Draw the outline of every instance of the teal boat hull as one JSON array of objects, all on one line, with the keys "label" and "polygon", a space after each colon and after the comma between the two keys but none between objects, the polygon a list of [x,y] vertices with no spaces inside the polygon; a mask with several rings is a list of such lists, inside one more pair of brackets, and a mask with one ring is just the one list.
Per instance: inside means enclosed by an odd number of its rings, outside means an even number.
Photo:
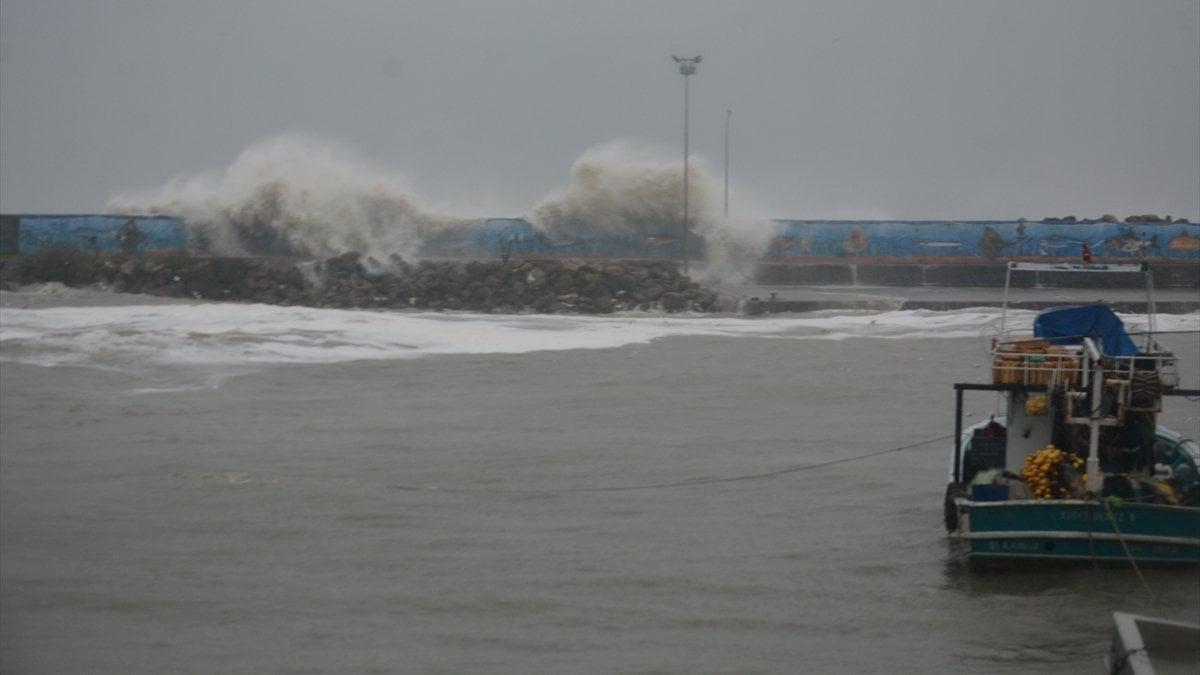
[{"label": "teal boat hull", "polygon": [[1017,559],[1127,561],[1200,564],[1200,508],[1152,504],[1127,503],[1107,506],[1104,502],[1067,500],[978,502],[960,499],[958,503],[960,518],[959,538],[967,544],[967,556],[972,559]]}]

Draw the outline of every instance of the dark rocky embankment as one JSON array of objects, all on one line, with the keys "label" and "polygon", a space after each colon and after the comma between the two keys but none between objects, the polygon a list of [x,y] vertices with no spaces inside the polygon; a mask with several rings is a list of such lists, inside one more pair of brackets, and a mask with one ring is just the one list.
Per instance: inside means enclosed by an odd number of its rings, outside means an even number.
[{"label": "dark rocky embankment", "polygon": [[378,308],[473,311],[495,313],[533,312],[603,314],[621,310],[713,311],[717,295],[684,277],[671,262],[616,262],[534,261],[444,262],[424,261],[412,265],[396,259],[379,272],[368,272],[356,252],[318,261],[299,262],[285,259],[258,258],[152,257],[89,254],[67,251],[52,251],[39,254],[0,259],[0,283],[7,288],[33,283],[58,282],[71,286],[102,286],[115,291],[171,297],[344,308]]}]

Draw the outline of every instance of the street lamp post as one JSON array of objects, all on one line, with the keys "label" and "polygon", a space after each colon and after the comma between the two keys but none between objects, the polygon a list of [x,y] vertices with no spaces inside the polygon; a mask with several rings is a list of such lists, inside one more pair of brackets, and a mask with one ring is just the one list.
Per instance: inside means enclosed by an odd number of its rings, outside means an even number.
[{"label": "street lamp post", "polygon": [[679,71],[684,77],[684,155],[683,202],[682,251],[684,275],[688,275],[688,213],[689,179],[688,163],[689,159],[689,95],[688,80],[689,76],[695,73],[697,66],[703,58],[699,55],[690,58],[674,56],[671,56],[679,66]]}]

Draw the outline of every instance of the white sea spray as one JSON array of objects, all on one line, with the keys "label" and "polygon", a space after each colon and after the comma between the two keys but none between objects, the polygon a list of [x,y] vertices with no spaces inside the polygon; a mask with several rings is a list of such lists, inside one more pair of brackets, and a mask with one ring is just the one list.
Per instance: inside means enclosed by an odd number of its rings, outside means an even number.
[{"label": "white sea spray", "polygon": [[289,250],[312,256],[327,256],[354,251],[385,261],[392,253],[407,259],[415,258],[422,242],[440,232],[463,225],[468,219],[434,212],[422,204],[402,175],[362,158],[337,144],[289,133],[250,145],[222,172],[179,177],[154,190],[117,194],[107,204],[108,211],[156,213],[178,216],[217,254],[236,255],[252,250]]},{"label": "white sea spray", "polygon": [[[596,145],[584,153],[572,166],[568,186],[550,194],[531,209],[528,219],[535,227],[552,237],[588,236],[598,234],[639,238],[644,248],[669,242],[682,246],[684,173],[679,155],[665,149],[625,141]],[[698,261],[693,276],[704,281],[744,282],[752,278],[755,265],[766,252],[771,232],[770,223],[763,220],[725,217],[718,196],[721,191],[710,162],[699,155],[689,161],[687,218],[689,231],[704,241],[704,257]]]},{"label": "white sea spray", "polygon": [[[353,250],[380,262],[396,256],[406,260],[418,259],[425,243],[440,237],[451,237],[477,218],[428,207],[399,172],[370,161],[335,143],[288,133],[249,145],[225,170],[175,178],[156,189],[121,193],[108,200],[108,211],[165,214],[182,218],[204,246],[222,255],[292,252],[310,256],[329,256]],[[526,219],[551,244],[601,237],[618,237],[637,244],[644,251],[681,244],[683,216],[683,169],[678,155],[663,149],[627,141],[600,144],[585,151],[570,169],[567,182],[528,208]],[[689,164],[688,230],[704,242],[704,258],[696,261],[696,277],[704,281],[742,282],[750,278],[756,262],[764,255],[771,228],[766,221],[723,217],[717,197],[720,191],[710,163],[696,155]]]}]

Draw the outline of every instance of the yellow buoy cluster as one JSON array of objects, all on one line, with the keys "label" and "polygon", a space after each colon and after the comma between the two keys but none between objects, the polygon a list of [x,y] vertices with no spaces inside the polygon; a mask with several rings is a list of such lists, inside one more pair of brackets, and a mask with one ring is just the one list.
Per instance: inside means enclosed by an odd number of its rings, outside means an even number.
[{"label": "yellow buoy cluster", "polygon": [[1084,467],[1084,459],[1078,456],[1064,451],[1051,444],[1026,457],[1020,475],[1036,498],[1043,499],[1065,498],[1069,495],[1068,487],[1060,479],[1060,465],[1065,463],[1077,472]]},{"label": "yellow buoy cluster", "polygon": [[1046,395],[1035,395],[1027,399],[1024,408],[1026,414],[1030,416],[1046,416],[1048,409],[1048,399]]}]

